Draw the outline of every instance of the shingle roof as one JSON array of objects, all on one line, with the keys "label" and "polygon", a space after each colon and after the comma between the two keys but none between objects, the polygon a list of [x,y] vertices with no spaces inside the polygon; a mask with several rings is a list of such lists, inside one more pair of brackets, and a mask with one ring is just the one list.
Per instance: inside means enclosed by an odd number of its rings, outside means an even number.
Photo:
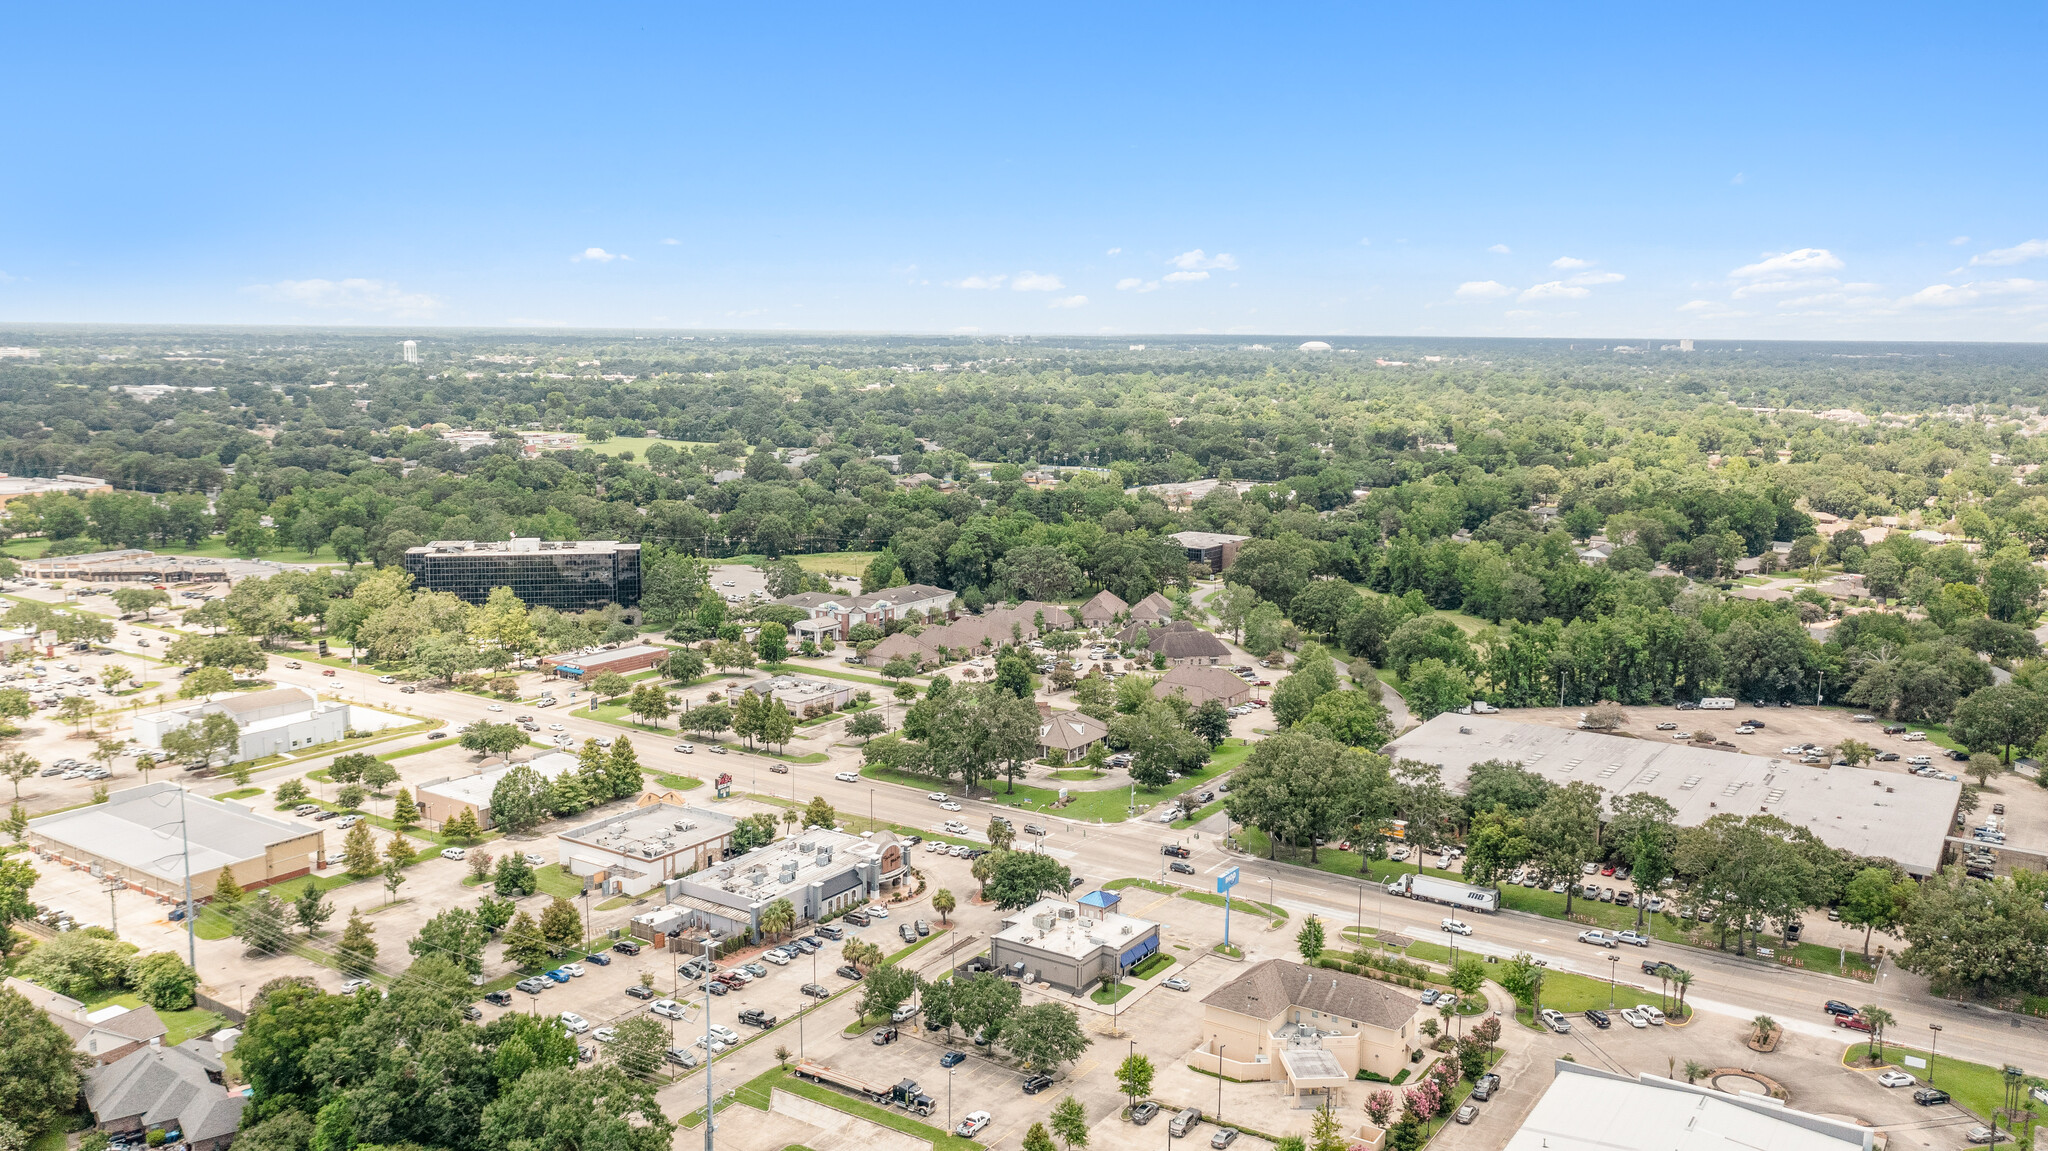
[{"label": "shingle roof", "polygon": [[1086,747],[1107,735],[1106,725],[1093,717],[1077,711],[1062,711],[1042,718],[1039,737],[1040,746],[1070,750]]},{"label": "shingle roof", "polygon": [[1270,1018],[1291,1006],[1307,1009],[1389,1029],[1397,1029],[1414,1017],[1420,1000],[1400,992],[1388,984],[1334,970],[1308,967],[1293,961],[1267,960],[1204,997],[1203,1004],[1262,1019]]},{"label": "shingle roof", "polygon": [[1129,609],[1129,605],[1119,597],[1107,590],[1103,590],[1087,601],[1080,610],[1079,615],[1082,620],[1106,619],[1111,618]]},{"label": "shingle roof", "polygon": [[240,1094],[230,1094],[212,1077],[221,1073],[220,1063],[197,1046],[146,1048],[91,1073],[84,1088],[89,1108],[102,1121],[140,1115],[148,1128],[176,1122],[188,1143],[211,1139],[237,1130],[247,1099]]},{"label": "shingle roof", "polygon": [[1242,679],[1220,668],[1211,666],[1183,666],[1172,669],[1153,686],[1154,697],[1163,698],[1179,690],[1191,703],[1199,704],[1211,699],[1233,700],[1248,695],[1250,688]]},{"label": "shingle roof", "polygon": [[1153,592],[1131,606],[1130,610],[1134,618],[1170,618],[1177,609],[1174,604],[1160,593]]},{"label": "shingle roof", "polygon": [[1213,634],[1199,631],[1177,631],[1169,630],[1154,636],[1149,648],[1171,659],[1206,658],[1219,659],[1229,656],[1229,648]]}]

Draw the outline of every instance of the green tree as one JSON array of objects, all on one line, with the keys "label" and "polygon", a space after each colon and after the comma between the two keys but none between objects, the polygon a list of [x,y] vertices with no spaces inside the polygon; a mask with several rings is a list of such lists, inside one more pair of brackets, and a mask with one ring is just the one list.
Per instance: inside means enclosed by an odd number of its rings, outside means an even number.
[{"label": "green tree", "polygon": [[343,847],[343,865],[348,874],[358,879],[365,878],[377,871],[379,866],[377,850],[371,826],[368,822],[358,822],[346,835]]},{"label": "green tree", "polygon": [[549,944],[539,926],[527,912],[521,910],[503,932],[503,955],[518,967],[529,969],[541,967],[549,958]]},{"label": "green tree", "polygon": [[1035,852],[998,851],[982,858],[994,860],[984,894],[1002,910],[1011,911],[1026,907],[1046,894],[1067,891],[1070,880],[1069,868],[1050,856]]},{"label": "green tree", "polygon": [[517,851],[507,851],[498,860],[493,879],[493,889],[500,897],[517,898],[533,893],[537,888],[537,879],[521,853]]},{"label": "green tree", "polygon": [[1296,936],[1297,948],[1305,961],[1313,965],[1324,952],[1326,940],[1323,925],[1317,916],[1310,914]]},{"label": "green tree", "polygon": [[765,622],[758,627],[755,647],[763,663],[771,666],[779,664],[788,658],[788,650],[787,643],[788,631],[781,623]]},{"label": "green tree", "polygon": [[644,683],[633,688],[628,703],[628,713],[653,726],[657,726],[674,711],[666,690],[657,683]]},{"label": "green tree", "polygon": [[266,887],[242,904],[237,905],[231,913],[235,934],[250,951],[267,955],[280,953],[289,943],[289,929],[285,904]]},{"label": "green tree", "polygon": [[419,811],[408,789],[400,788],[394,801],[391,818],[393,823],[401,828],[409,827],[417,823],[420,817]]},{"label": "green tree", "polygon": [[316,934],[333,913],[333,908],[326,903],[322,892],[316,883],[308,883],[292,903],[294,918],[298,926],[309,935]]},{"label": "green tree", "polygon": [[1471,703],[1472,685],[1466,672],[1433,659],[1425,659],[1411,666],[1408,677],[1401,682],[1404,696],[1414,716],[1424,721],[1440,714],[1456,711]]},{"label": "green tree", "polygon": [[1527,828],[1533,859],[1542,875],[1554,882],[1567,882],[1566,916],[1570,915],[1574,889],[1580,880],[1583,865],[1594,860],[1598,849],[1600,789],[1591,782],[1577,781],[1553,790],[1540,807],[1528,817]]},{"label": "green tree", "polygon": [[606,759],[605,774],[610,796],[614,798],[630,798],[639,794],[644,783],[641,765],[630,739],[622,736],[615,741]]},{"label": "green tree", "polygon": [[947,918],[957,905],[955,896],[949,889],[939,888],[932,897],[932,908],[940,915],[942,924],[947,923]]},{"label": "green tree", "polygon": [[75,1050],[71,1039],[40,1007],[11,989],[0,988],[0,1033],[8,1037],[0,1047],[0,1114],[27,1132],[41,1132],[50,1128],[57,1118],[74,1107],[80,1091],[80,1076],[89,1064],[86,1055]]},{"label": "green tree", "polygon": [[882,734],[888,729],[886,723],[878,710],[868,710],[853,716],[847,727],[848,734],[866,742],[874,736]]},{"label": "green tree", "polygon": [[22,780],[37,775],[41,769],[40,761],[17,749],[0,756],[0,775],[4,775],[13,784],[13,796],[18,801],[20,796],[19,789]]},{"label": "green tree", "polygon": [[862,985],[861,1012],[863,1019],[886,1019],[917,990],[917,976],[904,968],[887,963],[873,968]]},{"label": "green tree", "polygon": [[1005,1049],[1027,1068],[1049,1070],[1061,1063],[1076,1060],[1093,1041],[1081,1026],[1078,1015],[1073,1008],[1057,1003],[1040,1003],[1015,1010],[1003,1025],[1000,1041]]},{"label": "green tree", "polygon": [[1376,750],[1392,736],[1390,715],[1384,704],[1365,691],[1339,691],[1328,692],[1319,698],[1299,723],[1327,730],[1330,737],[1349,746]]},{"label": "green tree", "polygon": [[440,912],[423,924],[414,938],[408,941],[408,951],[416,958],[439,955],[470,976],[482,975],[485,949],[490,934],[476,911],[460,908],[452,908]]},{"label": "green tree", "polygon": [[610,671],[601,673],[591,681],[590,690],[594,696],[607,701],[626,695],[632,690],[632,683],[622,674]]},{"label": "green tree", "polygon": [[1896,1019],[1888,1010],[1873,1004],[1867,1004],[1859,1008],[1859,1014],[1871,1025],[1869,1053],[1872,1060],[1881,1060],[1883,1056],[1883,1041],[1885,1030],[1896,1023]]},{"label": "green tree", "polygon": [[539,923],[541,934],[548,943],[555,946],[565,946],[578,940],[582,932],[582,921],[573,903],[560,896],[555,896],[542,914]]},{"label": "green tree", "polygon": [[1034,1120],[1027,1130],[1021,1144],[1023,1151],[1058,1151],[1043,1122]]},{"label": "green tree", "polygon": [[233,690],[234,686],[233,674],[224,667],[201,667],[185,678],[178,691],[180,698],[199,698]]},{"label": "green tree", "polygon": [[183,1011],[193,1008],[198,978],[192,968],[176,955],[168,952],[159,952],[130,959],[124,980],[143,1002],[160,1011]]},{"label": "green tree", "polygon": [[1838,915],[1845,924],[1865,926],[1867,932],[1862,954],[1868,959],[1871,934],[1878,926],[1890,931],[1898,924],[1911,906],[1915,890],[1913,883],[1887,868],[1868,867],[1859,870],[1844,889]]},{"label": "green tree", "polygon": [[2004,763],[2010,763],[2014,746],[2030,748],[2048,732],[2048,698],[2017,684],[2006,684],[1987,687],[1973,693],[1957,705],[1950,723],[1950,734],[1972,751],[1997,751]]},{"label": "green tree", "polygon": [[653,1018],[642,1015],[633,1018],[618,1026],[609,1052],[614,1063],[623,1073],[636,1079],[644,1079],[659,1069],[668,1040],[666,1030]]},{"label": "green tree", "polygon": [[604,1148],[608,1151],[668,1151],[675,1134],[675,1124],[665,1116],[655,1098],[656,1083],[611,1067],[578,1070],[570,1066],[552,1066],[534,1069],[512,1081],[483,1111],[476,1144],[481,1151],[545,1151],[568,1148]]},{"label": "green tree", "polygon": [[219,872],[212,900],[225,909],[231,908],[242,899],[245,893],[233,874],[232,867],[224,865]]},{"label": "green tree", "polygon": [[1119,1065],[1116,1072],[1116,1081],[1121,1092],[1126,1095],[1130,1106],[1135,1107],[1139,1100],[1150,1095],[1155,1073],[1151,1060],[1143,1054],[1131,1053]]},{"label": "green tree", "polygon": [[490,817],[498,827],[511,834],[519,834],[538,826],[546,817],[549,792],[549,782],[527,763],[515,764],[493,787]]},{"label": "green tree", "polygon": [[1621,851],[1631,869],[1636,890],[1643,896],[1635,901],[1637,927],[1643,926],[1648,893],[1660,891],[1673,874],[1677,839],[1676,810],[1667,800],[1639,791],[1612,799],[1613,815],[1606,829],[1606,841]]}]

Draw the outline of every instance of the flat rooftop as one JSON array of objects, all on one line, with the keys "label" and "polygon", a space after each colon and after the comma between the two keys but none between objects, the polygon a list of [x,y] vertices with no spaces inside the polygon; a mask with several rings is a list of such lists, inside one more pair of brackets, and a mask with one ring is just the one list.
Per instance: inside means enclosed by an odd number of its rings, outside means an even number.
[{"label": "flat rooftop", "polygon": [[[657,858],[697,844],[718,840],[731,833],[737,821],[729,816],[703,808],[663,802],[642,807],[560,833],[558,839],[621,854]],[[642,848],[654,848],[650,854]]]},{"label": "flat rooftop", "polygon": [[688,882],[757,901],[772,901],[808,887],[813,882],[878,858],[884,844],[896,841],[892,833],[878,832],[873,839],[812,826],[791,837],[762,847],[689,876]]},{"label": "flat rooftop", "polygon": [[1632,1078],[1560,1060],[1553,1064],[1553,1081],[1506,1145],[1506,1151],[1614,1151],[1618,1148],[1655,1148],[1659,1151],[1870,1151],[1875,1130],[1791,1109],[1779,1101],[1748,1095],[1729,1095],[1704,1085],[1691,1085],[1647,1074]]},{"label": "flat rooftop", "polygon": [[[159,782],[112,793],[108,801],[30,820],[29,831],[45,839],[159,878],[182,877],[185,867],[179,824],[181,804],[178,784]],[[183,816],[190,828],[190,868],[194,874],[259,857],[272,845],[320,833],[316,830],[188,792],[183,798]]]},{"label": "flat rooftop", "polygon": [[107,481],[100,478],[66,474],[60,474],[54,477],[39,477],[17,476],[0,474],[0,495],[13,496],[49,492],[78,491],[107,485]]},{"label": "flat rooftop", "polygon": [[1680,826],[1696,826],[1719,814],[1770,814],[1807,829],[1828,845],[1859,855],[1894,859],[1916,876],[1935,873],[1961,792],[1961,782],[1802,764],[1794,760],[1526,723],[1500,717],[1445,713],[1387,745],[1385,755],[1441,765],[1444,785],[1462,793],[1472,764],[1490,760],[1517,762],[1555,784],[1589,781],[1612,795],[1650,792],[1672,803]]},{"label": "flat rooftop", "polygon": [[[1017,912],[991,938],[1077,960],[1087,958],[1106,948],[1119,953],[1157,927],[1157,923],[1112,911],[1103,911],[1084,903],[1049,897]],[[1063,917],[1062,911],[1073,917]]]},{"label": "flat rooftop", "polygon": [[[418,790],[427,791],[444,798],[469,804],[480,811],[490,809],[494,788],[510,771],[523,764],[514,763],[490,769],[471,776],[433,781],[419,785]],[[548,752],[523,763],[530,766],[544,778],[550,780],[578,769],[580,761],[576,755],[563,752]]]},{"label": "flat rooftop", "polygon": [[511,539],[494,541],[450,540],[435,541],[409,549],[408,555],[455,554],[496,555],[568,553],[607,554],[624,550],[639,551],[641,544],[599,540],[549,541],[530,537],[516,537]]}]

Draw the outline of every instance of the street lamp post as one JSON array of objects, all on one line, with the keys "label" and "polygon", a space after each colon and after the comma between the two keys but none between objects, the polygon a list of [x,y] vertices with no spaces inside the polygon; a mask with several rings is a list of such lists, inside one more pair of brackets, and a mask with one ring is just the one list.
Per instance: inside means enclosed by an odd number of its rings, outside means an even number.
[{"label": "street lamp post", "polygon": [[1618,969],[1618,956],[1610,955],[1609,959],[1610,965],[1610,1011],[1615,1007],[1616,981],[1616,973]]},{"label": "street lamp post", "polygon": [[1935,1059],[1939,1035],[1943,1029],[1942,1025],[1935,1023],[1929,1023],[1931,1033],[1928,1072],[1928,1081],[1930,1085],[1934,1085],[1936,1064]]},{"label": "street lamp post", "polygon": [[1216,1115],[1218,1123],[1222,1121],[1223,1081],[1223,1059],[1222,1055],[1226,1045],[1219,1044],[1217,1048],[1217,1057],[1218,1061],[1217,1076],[1218,1098]]}]

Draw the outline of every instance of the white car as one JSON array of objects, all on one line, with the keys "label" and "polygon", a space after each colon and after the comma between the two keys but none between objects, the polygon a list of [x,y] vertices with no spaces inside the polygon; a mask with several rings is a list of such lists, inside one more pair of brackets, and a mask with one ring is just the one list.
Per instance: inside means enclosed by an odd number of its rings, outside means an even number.
[{"label": "white car", "polygon": [[545,866],[546,860],[541,856],[537,854],[529,852],[524,854],[524,861],[530,867],[538,867]]},{"label": "white car", "polygon": [[875,918],[889,918],[889,912],[887,908],[875,903],[865,908],[866,913]]},{"label": "white car", "polygon": [[564,1011],[560,1014],[559,1019],[567,1030],[573,1034],[581,1034],[589,1031],[592,1027],[585,1019],[575,1012]]},{"label": "white car", "polygon": [[708,1029],[714,1038],[728,1045],[736,1045],[741,1037],[734,1031],[722,1025],[712,1024]]},{"label": "white car", "polygon": [[560,732],[565,730],[563,725],[559,723],[555,723],[548,725],[548,730],[556,732]]},{"label": "white car", "polygon": [[1163,986],[1173,990],[1186,992],[1191,990],[1191,984],[1184,978],[1177,976],[1172,976],[1161,982]]},{"label": "white car", "polygon": [[487,710],[493,712],[501,712],[504,710],[501,704],[493,703],[487,706]]},{"label": "white car", "polygon": [[1471,936],[1473,928],[1468,924],[1455,918],[1446,918],[1441,921],[1440,927],[1444,931],[1466,936]]},{"label": "white car", "polygon": [[1396,861],[1406,861],[1410,856],[1410,849],[1405,846],[1397,846],[1389,854],[1390,859]]},{"label": "white car", "polygon": [[1634,1010],[1642,1016],[1653,1026],[1662,1026],[1665,1022],[1665,1017],[1663,1012],[1654,1006],[1646,1004],[1636,1004]]},{"label": "white car", "polygon": [[949,800],[941,804],[942,810],[951,811],[959,811],[963,810],[962,804]]},{"label": "white car", "polygon": [[1916,1080],[1913,1075],[1896,1070],[1888,1070],[1877,1077],[1880,1085],[1888,1088],[1909,1087],[1915,1084]]},{"label": "white car", "polygon": [[771,950],[763,953],[762,958],[779,966],[787,966],[790,961],[786,955],[776,950]]},{"label": "white car", "polygon": [[932,801],[942,803],[947,802],[951,799],[946,793],[940,792],[927,793],[927,798]]},{"label": "white car", "polygon": [[990,1112],[978,1110],[968,1114],[956,1129],[956,1135],[963,1138],[973,1138],[987,1128],[991,1121]]},{"label": "white car", "polygon": [[694,754],[694,744],[686,743],[682,743],[673,746],[673,750],[679,753],[688,754]]},{"label": "white car", "polygon": [[1623,930],[1615,938],[1621,943],[1642,947],[1650,947],[1651,938],[1632,930]]},{"label": "white car", "polygon": [[860,777],[857,772],[839,772],[834,775],[835,780],[843,782],[858,782]]},{"label": "white car", "polygon": [[680,1020],[685,1017],[685,1008],[683,1004],[672,999],[663,998],[655,1001],[650,1005],[650,1010],[653,1014],[672,1019]]},{"label": "white car", "polygon": [[1647,1020],[1632,1008],[1626,1008],[1619,1011],[1620,1017],[1632,1027],[1638,1029],[1645,1029],[1648,1025]]},{"label": "white car", "polygon": [[607,1026],[597,1028],[591,1033],[594,1040],[608,1043],[613,1041],[616,1037],[617,1033],[615,1028]]},{"label": "white car", "polygon": [[452,847],[444,849],[440,854],[443,858],[458,861],[462,861],[466,855],[465,849],[458,847]]},{"label": "white car", "polygon": [[563,963],[558,969],[573,977],[580,977],[586,974],[586,970],[580,963]]},{"label": "white car", "polygon": [[388,675],[383,675],[378,678],[378,683],[389,685],[397,682],[394,676]]}]

